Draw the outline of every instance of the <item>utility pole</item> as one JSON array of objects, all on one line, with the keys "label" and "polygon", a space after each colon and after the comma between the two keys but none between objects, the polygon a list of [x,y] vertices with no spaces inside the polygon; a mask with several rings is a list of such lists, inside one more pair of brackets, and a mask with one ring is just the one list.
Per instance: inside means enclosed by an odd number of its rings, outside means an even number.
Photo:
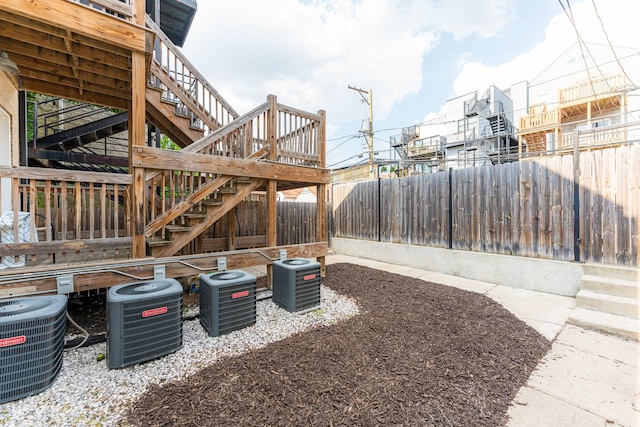
[{"label": "utility pole", "polygon": [[[357,88],[350,85],[347,88],[355,91],[359,93],[362,98],[362,102],[368,103],[369,109],[368,131],[360,131],[367,135],[368,155],[369,175],[373,178],[373,157],[374,153],[373,148],[373,138],[374,134],[373,129],[373,118],[372,95],[372,88],[367,91]],[[365,98],[364,94],[369,95]]]}]

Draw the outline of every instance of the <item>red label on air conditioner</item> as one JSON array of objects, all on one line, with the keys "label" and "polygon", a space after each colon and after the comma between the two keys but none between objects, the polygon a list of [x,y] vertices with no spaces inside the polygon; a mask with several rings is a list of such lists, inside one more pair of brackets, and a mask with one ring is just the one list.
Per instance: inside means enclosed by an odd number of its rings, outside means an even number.
[{"label": "red label on air conditioner", "polygon": [[239,292],[237,292],[232,294],[232,299],[235,299],[249,296],[249,291],[247,290]]},{"label": "red label on air conditioner", "polygon": [[3,347],[7,347],[15,345],[24,344],[26,341],[26,337],[27,336],[24,335],[20,336],[12,337],[10,338],[0,339],[0,348]]},{"label": "red label on air conditioner", "polygon": [[314,279],[316,278],[316,274],[309,274],[311,275],[307,275],[303,276],[303,280],[305,281],[309,280]]},{"label": "red label on air conditioner", "polygon": [[168,307],[164,306],[165,307],[160,307],[143,311],[142,316],[143,318],[150,317],[166,313],[168,312]]}]

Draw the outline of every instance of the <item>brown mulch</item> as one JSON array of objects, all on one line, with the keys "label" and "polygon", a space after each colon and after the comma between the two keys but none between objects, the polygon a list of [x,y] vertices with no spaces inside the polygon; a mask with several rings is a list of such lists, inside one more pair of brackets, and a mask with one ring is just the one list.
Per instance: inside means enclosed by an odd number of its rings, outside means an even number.
[{"label": "brown mulch", "polygon": [[362,310],[360,315],[334,325],[299,334],[239,356],[222,360],[183,381],[153,387],[137,401],[128,414],[125,423],[144,426],[161,425],[204,426],[288,426],[329,425],[492,426],[504,425],[509,404],[538,362],[550,348],[549,342],[497,303],[482,295],[351,264],[328,265],[324,285],[340,293],[355,298]]}]

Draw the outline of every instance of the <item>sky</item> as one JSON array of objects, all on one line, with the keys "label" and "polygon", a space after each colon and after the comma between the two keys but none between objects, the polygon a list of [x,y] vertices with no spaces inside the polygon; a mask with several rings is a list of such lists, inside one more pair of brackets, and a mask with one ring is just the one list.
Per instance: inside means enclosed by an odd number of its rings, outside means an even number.
[{"label": "sky", "polygon": [[391,136],[399,134],[402,128],[436,119],[447,100],[476,90],[482,93],[490,84],[505,89],[524,80],[531,81],[555,59],[579,39],[562,6],[569,7],[580,35],[586,42],[607,43],[606,37],[616,46],[640,49],[640,0],[586,0],[580,1],[556,0],[344,0],[200,0],[183,52],[220,94],[241,114],[265,102],[268,94],[275,94],[281,103],[311,112],[325,109],[327,117],[327,166],[334,168],[366,161],[367,144],[361,130],[370,108],[350,86],[372,91],[374,142],[377,159],[393,158],[389,142]]}]

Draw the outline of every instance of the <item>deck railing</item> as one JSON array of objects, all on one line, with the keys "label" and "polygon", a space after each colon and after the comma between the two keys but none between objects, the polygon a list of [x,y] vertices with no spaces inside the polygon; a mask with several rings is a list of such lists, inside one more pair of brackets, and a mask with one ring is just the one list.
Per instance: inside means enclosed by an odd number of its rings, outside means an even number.
[{"label": "deck railing", "polygon": [[559,103],[587,102],[590,99],[604,95],[616,93],[623,89],[625,84],[625,79],[623,75],[617,75],[608,77],[586,81],[570,87],[559,90]]},{"label": "deck railing", "polygon": [[628,123],[595,128],[583,130],[577,132],[563,132],[559,149],[569,149],[574,147],[576,137],[578,138],[577,142],[580,149],[591,148],[604,148],[608,146],[615,146],[624,143],[635,142],[640,141],[640,123]]},{"label": "deck railing", "polygon": [[558,109],[548,111],[544,111],[526,116],[520,118],[520,130],[534,129],[542,127],[555,126],[559,125],[560,121],[560,115]]},{"label": "deck railing", "polygon": [[150,83],[162,89],[164,99],[177,103],[176,111],[182,115],[191,117],[192,126],[204,130],[205,135],[229,123],[239,116],[233,108],[206,80],[162,31],[149,16],[146,16],[146,26],[156,33],[157,44],[154,53],[154,60],[151,71],[152,75]]},{"label": "deck railing", "polygon": [[[324,167],[324,141],[321,136],[324,123],[320,114],[309,113],[277,103],[275,96],[270,96],[269,100],[225,126],[215,131],[181,150],[186,153],[197,153],[215,156],[257,160],[266,157],[271,149],[268,143],[272,125],[277,147],[275,161],[288,164],[315,167]],[[146,231],[147,237],[159,231],[164,227],[172,223],[183,213],[214,195],[234,177],[195,170],[190,164],[188,168],[157,171],[147,173],[147,194],[150,199]]]},{"label": "deck railing", "polygon": [[2,212],[6,220],[2,225],[2,241],[0,245],[0,257],[28,256],[41,262],[52,261],[56,253],[65,253],[65,261],[86,260],[93,257],[102,258],[107,250],[126,253],[131,246],[129,208],[130,187],[132,180],[131,175],[88,172],[75,172],[40,168],[0,166],[1,191],[10,193],[9,197],[5,195],[3,200],[11,199],[11,210]]},{"label": "deck railing", "polygon": [[318,114],[309,113],[278,103],[276,113],[276,121],[277,161],[283,163],[316,167],[325,167],[322,163],[321,156],[324,150],[322,138],[320,138],[320,134],[322,122],[322,117]]}]

